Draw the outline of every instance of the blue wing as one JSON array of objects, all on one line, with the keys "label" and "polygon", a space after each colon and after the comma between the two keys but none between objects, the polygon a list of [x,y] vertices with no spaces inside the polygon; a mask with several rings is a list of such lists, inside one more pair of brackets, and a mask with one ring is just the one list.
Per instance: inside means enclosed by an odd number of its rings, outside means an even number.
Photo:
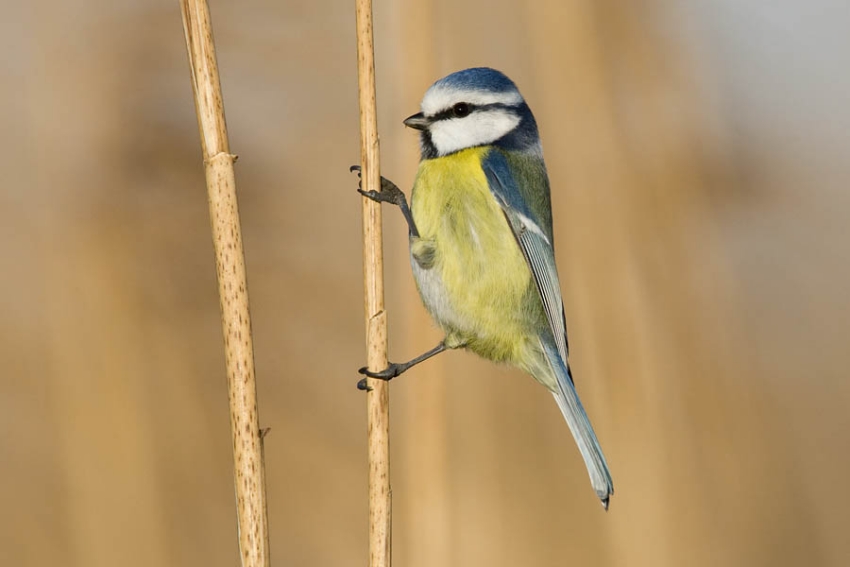
[{"label": "blue wing", "polygon": [[491,191],[501,206],[534,277],[558,351],[565,363],[568,357],[568,343],[565,319],[558,275],[555,262],[551,222],[549,218],[539,219],[542,212],[533,210],[531,203],[540,202],[549,210],[549,187],[541,161],[539,169],[540,175],[534,181],[538,187],[518,187],[505,156],[499,150],[493,150],[481,161]]},{"label": "blue wing", "polygon": [[598,440],[575,389],[568,364],[568,345],[563,305],[554,254],[548,182],[542,160],[536,156],[524,156],[525,163],[518,165],[528,182],[526,186],[519,185],[504,154],[495,148],[484,157],[482,164],[491,191],[501,207],[533,275],[554,340],[554,346],[547,338],[541,337],[541,346],[557,381],[557,388],[553,394],[565,418],[585,462],[592,485],[606,510],[613,491],[613,482]]}]

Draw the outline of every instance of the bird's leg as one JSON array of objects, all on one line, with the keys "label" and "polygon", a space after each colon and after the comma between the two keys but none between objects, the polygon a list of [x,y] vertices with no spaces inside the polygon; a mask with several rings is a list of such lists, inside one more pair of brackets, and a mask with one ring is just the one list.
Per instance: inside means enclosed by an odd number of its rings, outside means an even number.
[{"label": "bird's leg", "polygon": [[[444,341],[441,341],[436,347],[409,361],[404,363],[389,363],[388,367],[383,370],[375,372],[371,371],[366,367],[360,368],[358,372],[366,376],[387,381],[398,376],[412,367],[448,349]],[[362,378],[357,384],[357,388],[361,390],[369,390],[366,378]]]},{"label": "bird's leg", "polygon": [[[409,228],[409,234],[414,237],[419,237],[419,233],[414,221],[404,193],[391,181],[381,176],[381,191],[364,191],[360,185],[358,187],[358,192],[364,196],[376,202],[384,202],[394,204],[398,206],[404,216]],[[358,164],[350,167],[351,172],[357,171],[359,178],[361,175],[361,168]]]}]

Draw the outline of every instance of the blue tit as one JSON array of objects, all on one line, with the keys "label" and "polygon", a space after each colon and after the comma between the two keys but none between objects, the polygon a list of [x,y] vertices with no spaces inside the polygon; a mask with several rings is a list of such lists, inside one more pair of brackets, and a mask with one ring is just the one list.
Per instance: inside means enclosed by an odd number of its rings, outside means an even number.
[{"label": "blue tit", "polygon": [[424,305],[444,332],[445,339],[433,349],[408,362],[391,366],[378,372],[361,369],[361,373],[374,378],[391,379],[416,364],[447,349],[464,348],[492,361],[511,364],[530,374],[553,394],[584,460],[593,488],[606,510],[614,488],[602,449],[575,389],[568,362],[568,347],[565,317],[555,260],[549,183],[535,118],[514,83],[501,72],[488,68],[471,68],[448,75],[432,85],[424,95],[420,112],[406,119],[403,124],[420,132],[421,159],[408,206],[404,195],[394,184],[383,178],[381,192],[359,191],[369,198],[398,205],[408,222],[412,271]]}]

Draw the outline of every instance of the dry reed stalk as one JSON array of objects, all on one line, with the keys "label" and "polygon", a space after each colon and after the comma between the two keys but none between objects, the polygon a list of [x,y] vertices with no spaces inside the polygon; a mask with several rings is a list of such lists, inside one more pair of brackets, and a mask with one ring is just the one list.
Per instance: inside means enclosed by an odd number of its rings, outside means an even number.
[{"label": "dry reed stalk", "polygon": [[208,6],[205,0],[180,0],[206,175],[212,232],[215,252],[226,361],[234,461],[234,476],[240,556],[242,567],[266,567],[270,566],[262,439],[259,427],[253,350],[245,265],[239,220],[233,164],[236,158],[229,150],[223,104]]},{"label": "dry reed stalk", "polygon": [[[389,567],[391,563],[391,494],[389,470],[389,394],[387,381],[368,378],[370,389],[367,394],[369,483],[369,567]],[[367,364],[370,369],[384,369],[387,365],[387,322],[384,307],[381,204],[364,197],[362,201],[363,229],[363,247],[366,333],[367,341]],[[379,139],[378,141],[371,0],[355,0],[361,145],[362,186],[364,190],[380,191]]]}]

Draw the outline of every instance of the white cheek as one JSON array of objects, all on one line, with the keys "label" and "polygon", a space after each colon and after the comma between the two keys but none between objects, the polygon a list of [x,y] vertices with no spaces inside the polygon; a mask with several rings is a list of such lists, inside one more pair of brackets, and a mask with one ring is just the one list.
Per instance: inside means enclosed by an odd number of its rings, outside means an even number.
[{"label": "white cheek", "polygon": [[490,111],[486,112],[476,112],[464,118],[457,118],[436,122],[430,127],[431,139],[439,154],[444,155],[458,151],[462,149],[489,144],[494,142],[514,129],[520,123],[520,118],[514,114],[506,111]]}]

